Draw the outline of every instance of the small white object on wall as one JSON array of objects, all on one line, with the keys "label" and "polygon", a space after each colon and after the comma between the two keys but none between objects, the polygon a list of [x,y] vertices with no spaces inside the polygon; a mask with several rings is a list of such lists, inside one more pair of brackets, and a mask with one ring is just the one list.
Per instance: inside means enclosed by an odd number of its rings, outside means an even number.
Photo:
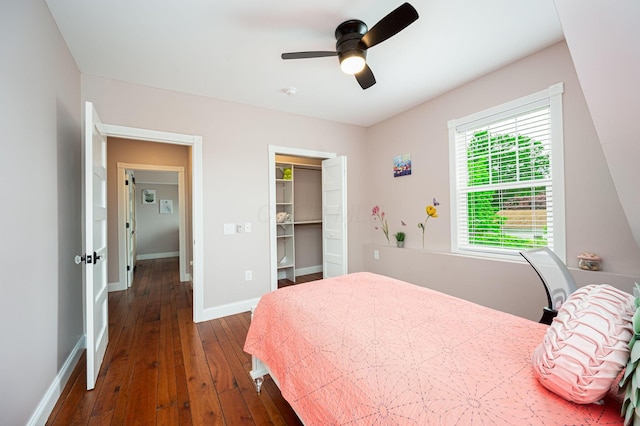
[{"label": "small white object on wall", "polygon": [[172,200],[160,200],[160,214],[173,214],[173,207]]}]

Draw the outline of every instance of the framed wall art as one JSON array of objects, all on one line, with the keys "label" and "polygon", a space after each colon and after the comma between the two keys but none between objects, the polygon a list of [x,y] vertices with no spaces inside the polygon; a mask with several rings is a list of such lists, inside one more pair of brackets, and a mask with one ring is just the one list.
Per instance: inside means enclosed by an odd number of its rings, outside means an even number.
[{"label": "framed wall art", "polygon": [[172,200],[167,200],[161,199],[160,202],[160,214],[173,214],[173,207]]},{"label": "framed wall art", "polygon": [[143,189],[142,192],[142,204],[156,204],[156,190],[152,189]]},{"label": "framed wall art", "polygon": [[393,164],[393,169],[394,177],[404,176],[411,175],[411,154],[402,154],[394,157]]}]

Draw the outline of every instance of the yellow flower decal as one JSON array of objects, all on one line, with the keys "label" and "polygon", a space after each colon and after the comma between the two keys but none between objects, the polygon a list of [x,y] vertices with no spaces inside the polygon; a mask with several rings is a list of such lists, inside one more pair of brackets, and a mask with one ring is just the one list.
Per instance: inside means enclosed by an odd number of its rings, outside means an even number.
[{"label": "yellow flower decal", "polygon": [[[427,217],[424,222],[420,223],[417,224],[418,228],[422,230],[422,246],[424,250],[424,238],[427,221],[431,218],[437,218],[438,216],[436,207],[432,205],[428,205],[425,209],[427,216]],[[434,203],[435,205],[439,205],[439,203],[434,199]]]}]

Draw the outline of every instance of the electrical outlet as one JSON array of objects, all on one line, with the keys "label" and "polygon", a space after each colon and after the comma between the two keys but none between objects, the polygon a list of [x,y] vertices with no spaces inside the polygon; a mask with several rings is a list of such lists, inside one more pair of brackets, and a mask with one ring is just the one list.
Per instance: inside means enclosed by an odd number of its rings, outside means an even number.
[{"label": "electrical outlet", "polygon": [[250,270],[246,270],[245,273],[245,281],[251,281],[252,279],[252,271]]},{"label": "electrical outlet", "polygon": [[380,250],[375,250],[374,249],[373,254],[374,259],[378,260],[380,258],[379,251]]},{"label": "electrical outlet", "polygon": [[236,227],[236,232],[238,233],[242,233],[243,231],[243,225],[241,224],[237,224]]}]

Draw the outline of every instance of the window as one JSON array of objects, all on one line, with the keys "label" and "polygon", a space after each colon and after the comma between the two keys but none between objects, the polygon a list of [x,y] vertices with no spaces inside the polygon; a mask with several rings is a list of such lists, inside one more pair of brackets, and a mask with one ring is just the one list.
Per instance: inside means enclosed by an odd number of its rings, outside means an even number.
[{"label": "window", "polygon": [[451,162],[452,214],[452,247],[455,252],[506,255],[518,255],[519,250],[537,247],[550,247],[564,260],[564,199],[562,125],[562,103],[563,84],[559,83],[532,95],[463,118],[449,121]]}]

